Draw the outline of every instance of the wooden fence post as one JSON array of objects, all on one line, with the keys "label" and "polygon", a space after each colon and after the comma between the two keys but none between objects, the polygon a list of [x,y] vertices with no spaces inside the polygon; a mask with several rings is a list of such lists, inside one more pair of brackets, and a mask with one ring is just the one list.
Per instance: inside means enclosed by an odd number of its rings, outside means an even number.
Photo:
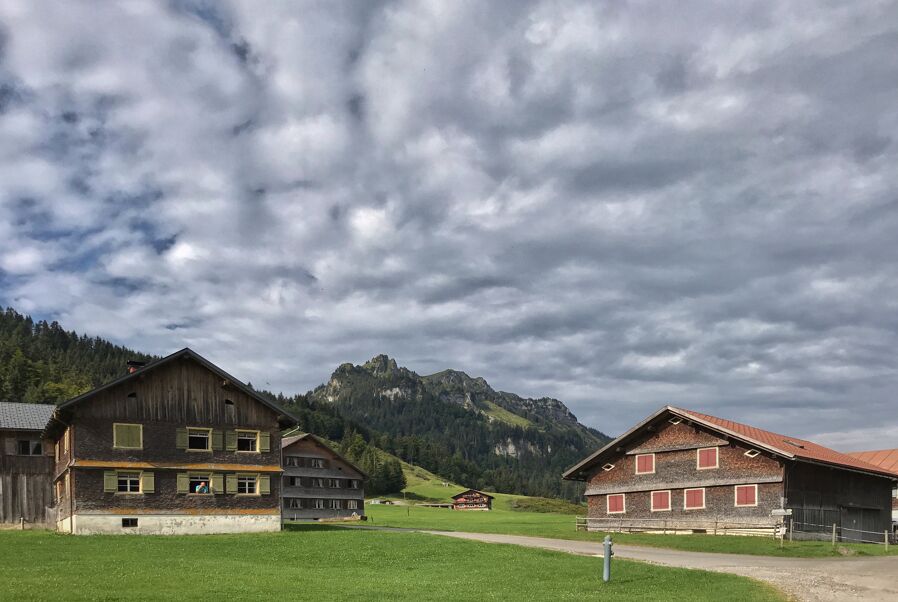
[{"label": "wooden fence post", "polygon": [[832,547],[835,548],[836,540],[836,526],[835,522],[832,526]]},{"label": "wooden fence post", "polygon": [[789,529],[789,539],[791,543],[793,541],[794,523],[794,519],[790,518]]},{"label": "wooden fence post", "polygon": [[889,540],[889,531],[885,529],[884,534],[884,543],[886,552],[888,552]]}]

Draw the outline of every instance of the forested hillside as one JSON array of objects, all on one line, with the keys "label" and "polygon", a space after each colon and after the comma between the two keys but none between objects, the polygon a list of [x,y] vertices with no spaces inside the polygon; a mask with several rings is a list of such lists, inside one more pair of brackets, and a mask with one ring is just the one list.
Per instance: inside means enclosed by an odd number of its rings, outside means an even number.
[{"label": "forested hillside", "polygon": [[54,403],[68,399],[124,374],[127,359],[148,361],[153,357],[111,343],[102,339],[64,330],[57,322],[33,321],[30,317],[21,315],[10,307],[0,314],[0,401],[40,403]]}]

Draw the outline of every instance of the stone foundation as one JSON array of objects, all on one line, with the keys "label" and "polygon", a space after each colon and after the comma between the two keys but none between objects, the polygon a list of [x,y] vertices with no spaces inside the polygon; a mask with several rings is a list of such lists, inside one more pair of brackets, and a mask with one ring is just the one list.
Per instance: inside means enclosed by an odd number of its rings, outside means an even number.
[{"label": "stone foundation", "polygon": [[[142,534],[165,535],[274,532],[281,531],[281,518],[279,514],[257,515],[188,515],[166,514],[92,514],[76,513],[73,518],[75,534]],[[66,533],[70,532],[69,518],[57,522],[57,530]],[[137,527],[123,527],[123,519],[137,519]]]}]

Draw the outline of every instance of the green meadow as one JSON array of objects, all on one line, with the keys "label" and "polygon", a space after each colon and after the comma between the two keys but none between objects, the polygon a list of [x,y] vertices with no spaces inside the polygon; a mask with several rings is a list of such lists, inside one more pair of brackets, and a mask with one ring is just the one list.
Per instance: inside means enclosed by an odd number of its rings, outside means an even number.
[{"label": "green meadow", "polygon": [[74,536],[38,531],[0,531],[0,600],[210,600],[290,599],[295,600],[584,600],[600,598],[611,601],[690,599],[694,601],[732,599],[759,601],[784,600],[779,593],[764,584],[734,575],[660,567],[616,559],[612,583],[601,582],[601,559],[506,545],[486,544],[423,534],[356,530],[316,525],[292,526],[282,533],[196,536]]}]

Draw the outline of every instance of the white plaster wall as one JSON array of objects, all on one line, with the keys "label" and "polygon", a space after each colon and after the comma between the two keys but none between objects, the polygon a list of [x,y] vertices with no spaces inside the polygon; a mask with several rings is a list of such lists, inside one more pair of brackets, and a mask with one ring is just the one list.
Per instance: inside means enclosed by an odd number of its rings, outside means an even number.
[{"label": "white plaster wall", "polygon": [[66,533],[70,533],[70,518],[65,518],[56,522],[56,527],[58,532]]},{"label": "white plaster wall", "polygon": [[[279,515],[124,515],[98,514],[75,514],[74,519],[74,533],[79,534],[145,534],[168,535],[193,534],[233,533],[271,532],[281,531],[281,520]],[[122,518],[138,518],[138,528],[122,528]]]}]

